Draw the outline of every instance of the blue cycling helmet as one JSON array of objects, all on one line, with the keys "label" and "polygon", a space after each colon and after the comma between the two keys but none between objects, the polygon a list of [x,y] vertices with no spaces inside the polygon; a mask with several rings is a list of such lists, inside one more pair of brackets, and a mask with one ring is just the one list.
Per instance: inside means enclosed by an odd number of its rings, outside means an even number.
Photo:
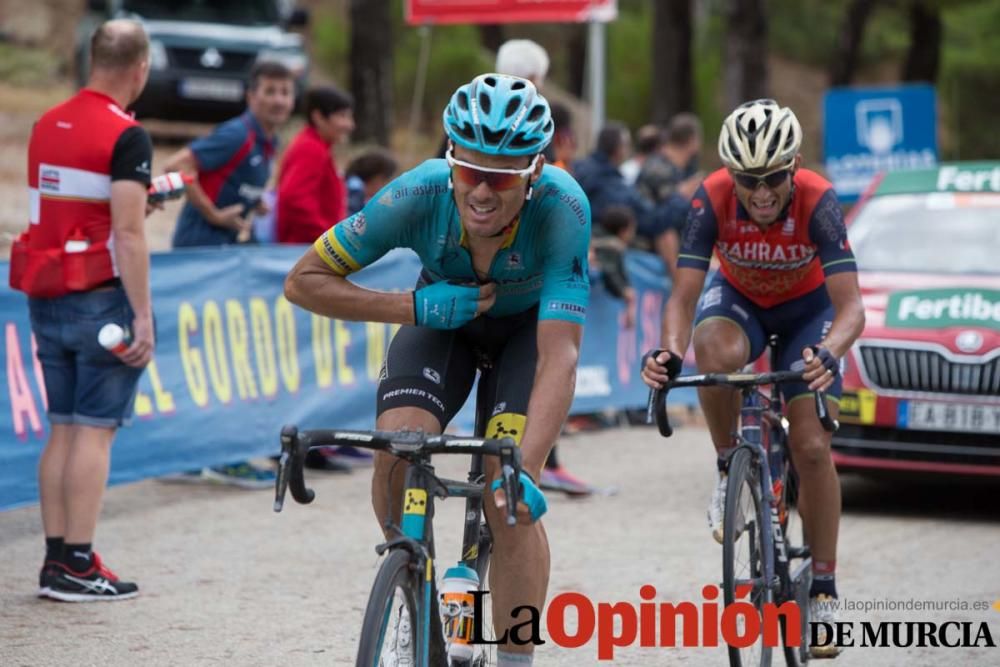
[{"label": "blue cycling helmet", "polygon": [[490,73],[478,76],[469,83],[458,88],[443,113],[443,124],[448,137],[457,145],[486,154],[512,156],[533,155],[541,152],[552,139],[554,127],[548,102],[538,92],[530,81],[517,77]]}]

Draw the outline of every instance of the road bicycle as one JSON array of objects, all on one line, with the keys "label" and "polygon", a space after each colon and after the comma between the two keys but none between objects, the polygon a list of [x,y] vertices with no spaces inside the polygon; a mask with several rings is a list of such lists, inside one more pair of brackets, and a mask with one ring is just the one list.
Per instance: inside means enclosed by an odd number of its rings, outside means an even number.
[{"label": "road bicycle", "polygon": [[[787,427],[779,387],[784,382],[803,382],[803,373],[798,370],[760,373],[713,373],[674,377],[662,389],[650,391],[649,420],[655,419],[661,436],[670,437],[673,432],[666,408],[667,395],[672,388],[708,386],[727,386],[739,389],[742,399],[734,446],[726,459],[727,483],[723,525],[723,593],[726,606],[742,599],[752,603],[762,615],[766,605],[795,601],[800,611],[800,638],[790,637],[786,616],[778,616],[781,628],[781,645],[787,665],[795,667],[809,661],[809,590],[812,582],[810,550],[804,534],[796,538],[789,520],[796,501],[797,479],[789,452]],[[767,633],[761,632],[756,642],[747,648],[728,647],[730,665],[734,667],[759,666],[766,667],[771,664],[773,641],[765,641]],[[832,432],[838,428],[837,422],[829,416],[824,393],[817,391],[814,395],[817,414],[825,430]],[[771,367],[775,368],[777,339],[770,339]],[[770,393],[764,393],[761,388],[770,385]]]},{"label": "road bicycle", "polygon": [[[406,474],[401,525],[386,523],[390,538],[374,548],[380,556],[385,555],[375,579],[366,607],[356,663],[357,667],[484,667],[490,656],[479,646],[470,661],[448,660],[438,596],[433,528],[434,500],[455,497],[466,498],[462,551],[458,564],[476,571],[481,588],[485,583],[493,539],[483,518],[484,456],[499,458],[502,486],[507,498],[520,498],[521,451],[512,438],[482,438],[489,415],[477,408],[475,437],[432,435],[414,431],[299,430],[294,426],[285,426],[281,432],[281,445],[274,511],[281,512],[287,488],[298,503],[310,504],[316,495],[305,483],[303,469],[306,452],[315,447],[345,445],[387,452],[409,463]],[[431,463],[431,456],[441,454],[472,454],[467,482],[438,478]],[[470,609],[445,609],[460,626],[465,639],[471,639],[472,623]],[[508,526],[516,523],[516,502],[508,502],[505,517]],[[481,395],[477,397],[477,406],[486,406]],[[487,628],[487,618],[481,618],[480,627]],[[487,384],[481,374],[479,388]]]}]

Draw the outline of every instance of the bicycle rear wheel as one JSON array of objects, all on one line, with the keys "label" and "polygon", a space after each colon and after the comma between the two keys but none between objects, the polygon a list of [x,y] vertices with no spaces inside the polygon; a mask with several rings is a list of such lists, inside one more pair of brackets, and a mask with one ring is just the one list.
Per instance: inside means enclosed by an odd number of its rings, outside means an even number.
[{"label": "bicycle rear wheel", "polygon": [[[411,555],[405,549],[393,549],[383,562],[376,576],[368,602],[364,618],[356,663],[356,667],[387,667],[424,665],[418,656],[422,635],[420,631],[422,621],[419,601],[420,585],[416,573],[411,570]],[[440,630],[435,637],[432,631],[431,642],[441,643]]]},{"label": "bicycle rear wheel", "polygon": [[[769,530],[770,524],[764,511],[759,480],[750,448],[739,447],[729,459],[726,502],[723,526],[723,585],[724,601],[727,606],[738,600],[751,603],[760,611],[765,604],[773,601],[773,591],[764,578],[764,531]],[[728,647],[730,665],[734,667],[768,667],[771,662],[771,647],[766,646],[761,632],[756,642],[745,648]],[[742,636],[747,628],[741,615],[737,626],[738,634]],[[750,586],[750,593],[737,598],[737,587]]]}]

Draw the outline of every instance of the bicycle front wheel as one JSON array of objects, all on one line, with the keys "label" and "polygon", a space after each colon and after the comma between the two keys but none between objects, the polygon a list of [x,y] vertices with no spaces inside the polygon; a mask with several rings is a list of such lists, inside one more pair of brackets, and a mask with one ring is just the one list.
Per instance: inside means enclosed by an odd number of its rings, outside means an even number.
[{"label": "bicycle front wheel", "polygon": [[[723,532],[723,585],[724,601],[727,606],[738,600],[754,604],[760,615],[763,605],[773,601],[773,591],[764,578],[764,531],[769,530],[769,522],[764,511],[758,474],[753,462],[752,451],[742,446],[734,452],[729,461]],[[756,642],[744,648],[728,646],[730,665],[734,667],[768,667],[771,663],[771,648],[764,643],[763,632],[759,632]],[[737,620],[737,634],[742,637],[754,628],[747,628],[742,614]],[[739,596],[737,590],[745,587],[749,587],[749,593]],[[756,629],[762,629],[759,622]]]},{"label": "bicycle front wheel", "polygon": [[383,562],[376,576],[368,602],[362,628],[356,667],[394,667],[398,665],[423,665],[418,660],[420,640],[419,585],[416,574],[411,570],[411,555],[405,549],[393,549]]}]

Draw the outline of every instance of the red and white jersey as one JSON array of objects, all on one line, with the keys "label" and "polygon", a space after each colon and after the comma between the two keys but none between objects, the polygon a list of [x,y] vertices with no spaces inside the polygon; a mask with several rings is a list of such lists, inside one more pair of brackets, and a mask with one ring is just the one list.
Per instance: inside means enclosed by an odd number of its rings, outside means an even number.
[{"label": "red and white jersey", "polygon": [[845,271],[856,271],[856,265],[848,241],[840,205],[830,183],[814,172],[800,168],[795,174],[793,195],[777,220],[762,231],[752,220],[737,198],[733,181],[726,169],[720,169],[708,176],[693,197],[681,244],[678,267],[708,270],[713,250],[718,257],[722,274],[738,291],[759,306],[768,308],[811,292],[824,283],[826,276]]},{"label": "red and white jersey", "polygon": [[[22,240],[29,253],[27,262],[38,262],[39,251],[46,251],[51,262],[54,253],[64,251],[63,259],[74,254],[85,254],[85,276],[75,275],[67,291],[83,290],[100,284],[116,276],[111,243],[111,184],[113,179],[127,178],[148,184],[151,169],[148,136],[138,123],[108,95],[84,88],[76,95],[46,112],[33,127],[28,154],[29,228]],[[130,174],[121,175],[123,152],[132,156],[129,168]],[[135,140],[123,141],[133,136]]]}]

